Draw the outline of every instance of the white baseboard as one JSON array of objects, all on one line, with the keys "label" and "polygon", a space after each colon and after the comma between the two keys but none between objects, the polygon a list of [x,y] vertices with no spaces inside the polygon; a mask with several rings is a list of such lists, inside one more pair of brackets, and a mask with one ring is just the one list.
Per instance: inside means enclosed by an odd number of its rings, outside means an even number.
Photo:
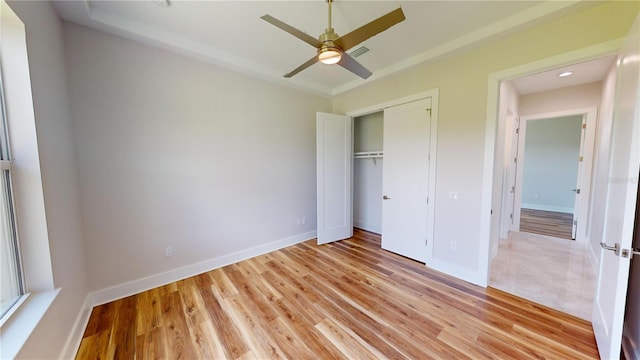
[{"label": "white baseboard", "polygon": [[484,280],[479,274],[479,271],[460,266],[460,265],[440,260],[433,259],[428,261],[426,265],[430,268],[437,271],[441,272],[447,275],[455,277],[479,286],[486,287],[488,286],[486,277]]},{"label": "white baseboard", "polygon": [[640,344],[636,343],[632,337],[630,336],[630,332],[626,324],[623,329],[623,333],[622,346],[623,351],[627,360],[640,360]]},{"label": "white baseboard", "polygon": [[564,207],[548,205],[534,204],[526,204],[524,203],[520,205],[522,209],[526,209],[539,210],[557,212],[565,213],[569,213],[573,214],[574,212],[574,208],[570,207]]},{"label": "white baseboard", "polygon": [[354,220],[354,227],[368,231],[378,234],[381,234],[382,230],[381,231],[381,226],[375,225],[368,223],[356,220]]},{"label": "white baseboard", "polygon": [[91,299],[90,295],[87,295],[83,303],[82,307],[73,327],[71,333],[66,342],[59,358],[62,359],[73,359],[75,358],[81,342],[82,338],[90,317],[92,308]]},{"label": "white baseboard", "polygon": [[209,271],[260,255],[315,238],[317,233],[315,230],[307,233],[300,234],[290,237],[218,257],[178,268],[168,271],[96,291],[89,294],[91,307],[96,306],[145,291],[154,288]]}]

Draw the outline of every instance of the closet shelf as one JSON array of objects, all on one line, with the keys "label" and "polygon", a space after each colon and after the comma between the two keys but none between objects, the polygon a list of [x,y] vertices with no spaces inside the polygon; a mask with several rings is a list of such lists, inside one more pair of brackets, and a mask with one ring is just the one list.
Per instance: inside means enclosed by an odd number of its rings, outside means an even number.
[{"label": "closet shelf", "polygon": [[383,158],[383,151],[368,151],[366,152],[355,152],[353,156],[357,159],[370,158]]}]

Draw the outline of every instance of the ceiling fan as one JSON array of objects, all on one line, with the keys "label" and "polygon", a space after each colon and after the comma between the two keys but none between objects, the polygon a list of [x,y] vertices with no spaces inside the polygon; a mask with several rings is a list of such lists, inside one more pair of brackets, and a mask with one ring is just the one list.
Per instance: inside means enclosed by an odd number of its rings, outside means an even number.
[{"label": "ceiling fan", "polygon": [[260,18],[287,32],[313,46],[317,49],[317,54],[312,58],[292,71],[284,75],[285,78],[289,78],[319,61],[325,64],[337,64],[365,79],[367,79],[372,73],[359,63],[352,57],[346,51],[375,35],[386,30],[392,26],[404,20],[405,16],[401,8],[392,11],[387,14],[380,17],[343,36],[339,36],[332,27],[332,4],[333,0],[326,0],[328,4],[328,25],[324,33],[320,35],[317,39],[273,17],[269,15],[265,15]]}]

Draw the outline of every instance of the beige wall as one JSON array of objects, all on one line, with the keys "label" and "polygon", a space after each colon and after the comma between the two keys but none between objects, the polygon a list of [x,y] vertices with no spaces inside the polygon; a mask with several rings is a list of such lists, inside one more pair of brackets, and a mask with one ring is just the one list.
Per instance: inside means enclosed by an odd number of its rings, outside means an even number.
[{"label": "beige wall", "polygon": [[[183,56],[70,23],[65,23],[66,56],[69,73],[69,89],[77,148],[90,287],[99,290],[135,281],[295,236],[315,237],[316,217],[315,112],[332,110],[330,100],[215,67]],[[165,257],[165,249],[173,246],[173,257]]]},{"label": "beige wall", "polygon": [[[440,89],[436,192],[434,258],[447,263],[459,272],[476,273],[479,269],[481,205],[483,162],[488,77],[490,73],[553,56],[625,36],[638,12],[638,2],[614,2],[597,6],[573,15],[557,19],[522,32],[463,53],[427,63],[398,75],[375,82],[366,87],[336,96],[333,103],[334,112],[343,113],[435,88]],[[458,200],[448,199],[449,191],[459,191]],[[451,250],[450,241],[457,241],[457,250]]]},{"label": "beige wall", "polygon": [[519,98],[521,116],[528,116],[556,112],[571,109],[581,109],[594,107],[598,107],[601,101],[602,89],[602,82],[596,82],[594,83],[569,87],[554,90],[531,94],[523,95]]}]

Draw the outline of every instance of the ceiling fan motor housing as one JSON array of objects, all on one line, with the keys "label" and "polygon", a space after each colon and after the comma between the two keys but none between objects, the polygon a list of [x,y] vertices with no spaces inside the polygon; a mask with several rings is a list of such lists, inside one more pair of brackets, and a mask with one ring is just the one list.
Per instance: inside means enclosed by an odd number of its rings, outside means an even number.
[{"label": "ceiling fan motor housing", "polygon": [[324,34],[320,35],[319,39],[322,45],[318,49],[318,60],[325,64],[334,64],[340,61],[343,53],[342,49],[336,44],[335,45],[335,40],[339,38],[332,28],[328,28]]},{"label": "ceiling fan motor housing", "polygon": [[326,32],[320,35],[319,39],[322,44],[322,46],[318,50],[322,50],[326,48],[331,48],[341,50],[335,43],[335,40],[339,38],[338,34],[336,34],[332,28],[326,30]]}]

